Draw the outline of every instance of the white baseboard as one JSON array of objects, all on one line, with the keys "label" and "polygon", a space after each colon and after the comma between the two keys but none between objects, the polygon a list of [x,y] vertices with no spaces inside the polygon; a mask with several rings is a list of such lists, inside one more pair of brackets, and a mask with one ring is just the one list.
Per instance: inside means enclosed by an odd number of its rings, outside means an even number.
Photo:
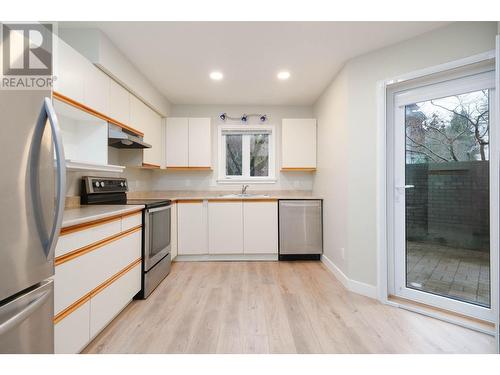
[{"label": "white baseboard", "polygon": [[176,262],[189,261],[278,261],[278,254],[221,254],[217,255],[211,254],[206,254],[204,255],[177,255],[175,259]]},{"label": "white baseboard", "polygon": [[371,285],[348,278],[329,258],[322,254],[321,259],[323,263],[343,285],[347,289],[352,292],[372,298],[377,298],[377,290],[376,286]]}]

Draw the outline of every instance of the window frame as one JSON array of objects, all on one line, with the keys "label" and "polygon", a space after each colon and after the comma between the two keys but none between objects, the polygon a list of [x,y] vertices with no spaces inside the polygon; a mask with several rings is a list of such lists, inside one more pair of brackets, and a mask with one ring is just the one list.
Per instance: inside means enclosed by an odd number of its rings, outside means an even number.
[{"label": "window frame", "polygon": [[[218,183],[228,184],[255,183],[276,183],[276,178],[275,172],[276,166],[276,131],[274,125],[219,125],[218,130]],[[242,145],[242,176],[234,176],[226,175],[226,145],[224,132],[232,130],[236,132],[244,130],[247,131],[266,131],[269,136],[269,176],[250,176],[250,142],[245,140],[245,136],[243,134]],[[248,134],[246,137],[251,138]]]}]

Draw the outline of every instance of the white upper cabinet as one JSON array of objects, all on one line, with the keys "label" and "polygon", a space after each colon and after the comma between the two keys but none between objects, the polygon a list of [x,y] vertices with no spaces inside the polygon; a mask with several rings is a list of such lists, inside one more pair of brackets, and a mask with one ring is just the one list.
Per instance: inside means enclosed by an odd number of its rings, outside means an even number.
[{"label": "white upper cabinet", "polygon": [[54,74],[56,78],[54,82],[54,90],[59,93],[83,104],[84,100],[85,82],[84,78],[86,69],[90,63],[80,54],[59,38],[55,37],[55,41],[57,44],[57,53],[54,66],[55,70]]},{"label": "white upper cabinet", "polygon": [[211,169],[211,127],[210,118],[167,118],[165,135],[166,137],[166,168],[196,168]]},{"label": "white upper cabinet", "polygon": [[161,166],[163,163],[163,145],[162,118],[155,112],[148,107],[146,107],[147,125],[146,131],[144,133],[144,141],[152,145],[152,147],[147,149],[143,149],[143,163],[152,165],[157,166]]},{"label": "white upper cabinet", "polygon": [[283,119],[282,124],[282,170],[314,170],[316,167],[316,147],[317,139],[316,119]]},{"label": "white upper cabinet", "polygon": [[124,124],[130,124],[130,93],[118,83],[110,79],[109,90],[109,117],[118,121]]},{"label": "white upper cabinet", "polygon": [[189,153],[189,167],[211,167],[211,133],[210,118],[189,118],[189,143],[188,147]]},{"label": "white upper cabinet", "polygon": [[55,38],[58,44],[57,54],[55,60],[55,73],[56,79],[54,83],[54,90],[59,93],[102,114],[107,114],[109,110],[109,90],[110,78],[79,53],[59,38]]},{"label": "white upper cabinet", "polygon": [[147,106],[140,100],[136,97],[131,94],[129,99],[130,103],[130,126],[145,134],[148,127],[148,119]]},{"label": "white upper cabinet", "polygon": [[88,67],[88,71],[85,78],[84,104],[96,111],[102,114],[107,115],[109,112],[109,90],[110,78],[102,71],[91,64]]},{"label": "white upper cabinet", "polygon": [[144,141],[153,147],[143,150],[143,163],[151,166],[158,167],[162,166],[163,156],[162,118],[155,112],[140,100],[134,96],[130,94],[130,125],[134,128],[144,133]]},{"label": "white upper cabinet", "polygon": [[166,149],[166,167],[187,167],[189,163],[188,140],[189,134],[188,123],[188,118],[167,118],[165,135],[166,139],[165,145]]}]

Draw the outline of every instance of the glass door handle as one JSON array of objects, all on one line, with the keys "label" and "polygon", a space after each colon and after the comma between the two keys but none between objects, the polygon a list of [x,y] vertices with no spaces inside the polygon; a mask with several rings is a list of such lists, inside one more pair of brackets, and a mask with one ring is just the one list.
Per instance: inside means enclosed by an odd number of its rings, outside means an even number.
[{"label": "glass door handle", "polygon": [[408,189],[416,187],[413,185],[399,185],[401,186],[396,186],[396,189]]}]

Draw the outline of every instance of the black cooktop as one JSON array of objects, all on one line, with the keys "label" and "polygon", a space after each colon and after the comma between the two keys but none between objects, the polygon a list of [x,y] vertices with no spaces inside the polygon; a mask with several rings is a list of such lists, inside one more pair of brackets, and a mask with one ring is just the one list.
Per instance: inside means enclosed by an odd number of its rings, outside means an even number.
[{"label": "black cooktop", "polygon": [[148,208],[151,208],[163,206],[171,204],[171,200],[165,199],[127,199],[125,204],[136,205],[145,205],[147,209]]},{"label": "black cooktop", "polygon": [[167,199],[127,199],[128,183],[126,178],[82,176],[81,191],[81,204],[107,204],[111,205],[116,204],[145,205],[148,209],[167,205],[171,204],[171,200]]}]

